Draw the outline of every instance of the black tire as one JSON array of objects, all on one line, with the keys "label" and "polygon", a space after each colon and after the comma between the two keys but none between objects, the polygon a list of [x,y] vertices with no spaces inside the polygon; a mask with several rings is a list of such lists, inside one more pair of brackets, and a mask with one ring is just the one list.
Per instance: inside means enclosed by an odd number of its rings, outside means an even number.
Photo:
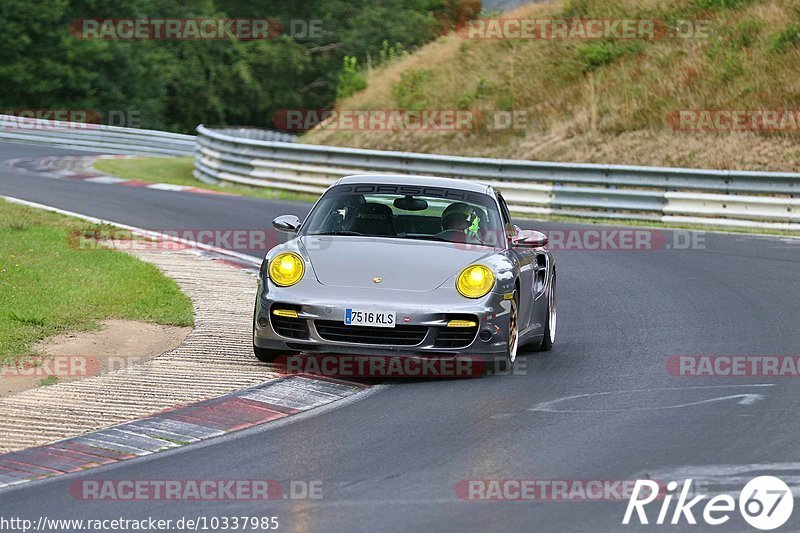
[{"label": "black tire", "polygon": [[261,348],[254,345],[253,349],[255,357],[260,361],[266,363],[273,363],[276,359],[282,355],[286,356],[291,354],[290,352],[278,350],[273,350]]},{"label": "black tire", "polygon": [[[548,351],[552,349],[555,338],[555,331],[557,324],[557,314],[556,281],[555,271],[554,273],[550,288],[550,294],[548,298],[548,309],[544,332],[541,344],[536,351]],[[551,325],[551,317],[555,317],[555,320],[553,320]]]}]

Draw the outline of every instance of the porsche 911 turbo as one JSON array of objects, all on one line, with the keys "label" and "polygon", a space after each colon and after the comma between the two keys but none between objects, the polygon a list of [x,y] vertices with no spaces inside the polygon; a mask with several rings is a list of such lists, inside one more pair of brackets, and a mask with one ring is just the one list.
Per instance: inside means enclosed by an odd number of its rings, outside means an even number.
[{"label": "porsche 911 turbo", "polygon": [[414,176],[360,175],[339,179],[318,199],[303,223],[294,215],[279,216],[272,222],[275,229],[292,235],[289,241],[269,250],[261,264],[253,325],[254,353],[264,363],[296,352],[456,358],[463,355],[506,368],[514,364],[520,346],[549,351],[555,340],[557,318],[555,261],[543,233],[522,229],[512,224],[508,208],[500,192],[488,185],[457,179]]}]

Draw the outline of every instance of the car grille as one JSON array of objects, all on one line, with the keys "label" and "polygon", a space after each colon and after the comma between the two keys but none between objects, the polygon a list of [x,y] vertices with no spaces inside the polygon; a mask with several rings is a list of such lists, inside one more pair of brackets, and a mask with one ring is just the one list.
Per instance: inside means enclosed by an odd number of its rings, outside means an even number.
[{"label": "car grille", "polygon": [[469,346],[474,340],[478,330],[478,326],[462,328],[437,327],[437,337],[434,346],[437,348],[463,348]]},{"label": "car grille", "polygon": [[[300,318],[281,317],[271,313],[270,318],[273,330],[280,336],[296,339],[308,339],[310,335],[307,320]],[[285,305],[276,306],[284,310],[289,307]]]},{"label": "car grille", "polygon": [[399,325],[393,328],[387,328],[364,326],[354,326],[346,325],[342,322],[332,321],[316,320],[315,324],[317,331],[321,338],[331,341],[373,345],[383,345],[414,346],[420,344],[424,339],[429,329],[425,326],[417,326]]}]

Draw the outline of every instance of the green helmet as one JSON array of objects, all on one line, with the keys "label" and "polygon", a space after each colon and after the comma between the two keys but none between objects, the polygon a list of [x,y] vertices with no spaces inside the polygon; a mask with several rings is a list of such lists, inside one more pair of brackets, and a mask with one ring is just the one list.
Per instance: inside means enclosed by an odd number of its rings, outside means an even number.
[{"label": "green helmet", "polygon": [[467,230],[471,233],[476,233],[479,229],[480,220],[473,207],[463,202],[455,202],[446,207],[442,215],[442,228],[453,229]]}]

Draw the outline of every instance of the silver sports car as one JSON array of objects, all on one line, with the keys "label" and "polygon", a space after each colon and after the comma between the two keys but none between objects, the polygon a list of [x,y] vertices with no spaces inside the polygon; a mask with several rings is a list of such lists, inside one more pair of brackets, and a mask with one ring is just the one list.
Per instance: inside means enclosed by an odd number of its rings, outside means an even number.
[{"label": "silver sports car", "polygon": [[513,224],[503,196],[490,186],[463,180],[414,176],[360,175],[339,179],[318,200],[303,223],[293,214],[275,218],[273,228],[294,235],[289,241],[269,250],[261,266],[254,315],[254,353],[263,362],[296,352],[455,358],[464,355],[507,368],[514,363],[520,345],[547,351],[553,346],[556,330],[556,267],[544,233],[522,230]]}]

